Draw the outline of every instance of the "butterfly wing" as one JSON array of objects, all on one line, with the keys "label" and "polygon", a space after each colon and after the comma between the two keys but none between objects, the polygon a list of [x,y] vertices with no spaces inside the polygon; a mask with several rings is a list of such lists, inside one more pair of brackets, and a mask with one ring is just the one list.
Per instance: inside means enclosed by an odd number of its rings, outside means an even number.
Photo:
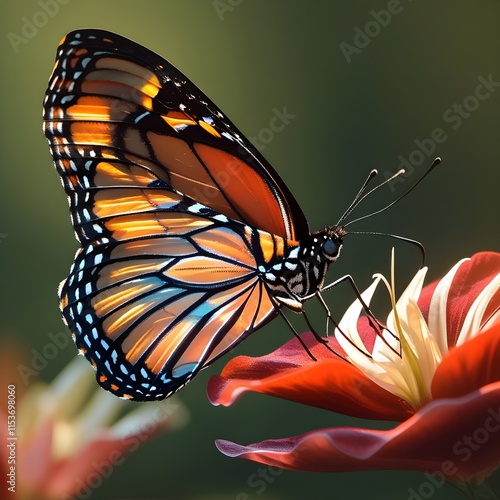
[{"label": "butterfly wing", "polygon": [[[45,102],[45,129],[57,157],[57,148],[65,145],[64,137],[69,140],[68,148],[85,147],[100,157],[104,154],[114,160],[145,166],[153,175],[186,196],[231,218],[290,240],[297,240],[309,234],[307,222],[299,206],[280,177],[262,156],[210,100],[180,72],[157,54],[121,36],[100,30],[84,30],[71,33],[61,42]],[[86,180],[84,170],[72,172],[67,180],[68,168],[60,169],[67,191],[72,192],[75,186],[66,182]],[[77,152],[65,156],[77,160],[82,156]]]},{"label": "butterfly wing", "polygon": [[275,316],[277,309],[257,273],[264,258],[261,238],[268,238],[274,252],[309,231],[303,214],[281,179],[217,108],[188,79],[156,54],[118,35],[95,29],[69,33],[60,46],[44,104],[45,132],[68,198],[75,234],[82,244],[69,276],[60,289],[61,310],[78,346],[96,369],[99,384],[120,396],[138,400],[162,399],[180,388],[204,367]]},{"label": "butterfly wing", "polygon": [[88,245],[78,251],[69,278],[61,284],[60,295],[63,314],[74,335],[76,344],[96,368],[98,383],[119,396],[142,401],[167,397],[184,385],[201,369],[276,315],[276,308],[257,274],[257,264],[248,242],[233,224],[224,224],[215,212],[189,213],[195,207],[178,194],[145,189],[141,193],[148,204],[153,198],[156,203],[141,211],[137,210],[107,219],[106,224],[113,237],[113,242]]}]

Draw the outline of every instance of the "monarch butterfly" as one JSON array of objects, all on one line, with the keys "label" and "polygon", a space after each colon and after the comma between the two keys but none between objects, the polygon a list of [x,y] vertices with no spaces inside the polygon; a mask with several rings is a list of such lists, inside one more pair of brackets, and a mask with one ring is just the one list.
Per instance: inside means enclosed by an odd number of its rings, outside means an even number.
[{"label": "monarch butterfly", "polygon": [[321,290],[329,265],[339,257],[345,232],[340,224],[311,233],[304,214],[283,181],[263,157],[211,101],[179,71],[155,53],[119,35],[99,30],[78,30],[67,35],[60,44],[44,102],[44,127],[55,165],[67,195],[75,234],[81,244],[67,279],[59,287],[60,308],[76,344],[95,369],[98,384],[120,397],[140,401],[164,399],[185,385],[196,374],[276,316],[283,306],[301,313],[305,299]]}]

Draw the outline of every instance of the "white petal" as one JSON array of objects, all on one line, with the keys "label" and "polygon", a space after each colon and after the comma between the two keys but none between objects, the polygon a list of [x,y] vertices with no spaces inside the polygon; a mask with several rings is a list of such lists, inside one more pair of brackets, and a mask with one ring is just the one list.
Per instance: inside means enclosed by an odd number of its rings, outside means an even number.
[{"label": "white petal", "polygon": [[[357,329],[358,320],[363,309],[363,306],[359,300],[355,300],[347,310],[339,323],[339,328],[335,330],[335,336],[339,343],[346,352],[350,351],[354,351],[365,358],[369,353],[364,345]],[[360,294],[366,305],[369,305],[375,291],[380,281],[380,278],[376,278],[370,286],[370,287]],[[359,349],[363,350],[364,355],[357,350]],[[353,343],[358,349],[356,349],[352,344]]]},{"label": "white petal", "polygon": [[438,365],[442,360],[442,356],[438,345],[434,336],[430,331],[427,324],[424,319],[416,301],[410,301],[408,305],[408,316],[410,323],[406,333],[405,338],[410,345],[418,362],[418,377],[423,383],[424,387],[420,388],[420,392],[427,391],[430,397],[430,389],[431,383]]},{"label": "white petal", "polygon": [[77,415],[83,405],[91,392],[95,387],[95,375],[93,370],[89,366],[87,361],[81,356],[75,356],[70,362],[56,377],[48,387],[50,396],[58,406],[56,411],[59,417],[64,418],[72,418]]},{"label": "white petal", "polygon": [[410,299],[417,300],[420,295],[428,268],[424,267],[418,271],[405,290],[401,295],[398,300],[398,302],[405,302]]},{"label": "white petal", "polygon": [[185,406],[179,399],[175,398],[169,398],[171,399],[143,404],[125,416],[113,425],[110,429],[115,439],[123,439],[135,435],[139,435],[146,437],[154,433],[156,429],[167,421],[171,429],[177,429],[185,425],[189,419],[189,412]]},{"label": "white petal", "polygon": [[75,423],[79,428],[83,435],[89,437],[97,432],[113,423],[120,412],[125,406],[122,400],[107,392],[97,387],[91,398],[86,405],[81,411],[75,421]]},{"label": "white petal", "polygon": [[[408,324],[407,315],[405,308],[409,301],[417,301],[420,295],[428,268],[425,267],[419,270],[407,287],[398,299],[396,304],[397,312],[399,319]],[[396,330],[394,311],[392,309],[387,319],[387,326],[392,331]]]}]

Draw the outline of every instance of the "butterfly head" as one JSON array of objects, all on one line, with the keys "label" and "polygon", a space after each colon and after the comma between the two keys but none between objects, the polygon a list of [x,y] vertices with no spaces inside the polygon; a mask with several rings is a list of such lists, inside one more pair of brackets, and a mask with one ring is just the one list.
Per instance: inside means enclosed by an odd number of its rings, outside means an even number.
[{"label": "butterfly head", "polygon": [[340,226],[336,225],[327,227],[322,230],[312,233],[310,237],[308,252],[311,255],[315,255],[320,260],[329,264],[335,261],[339,256],[343,243],[343,237],[348,233]]}]

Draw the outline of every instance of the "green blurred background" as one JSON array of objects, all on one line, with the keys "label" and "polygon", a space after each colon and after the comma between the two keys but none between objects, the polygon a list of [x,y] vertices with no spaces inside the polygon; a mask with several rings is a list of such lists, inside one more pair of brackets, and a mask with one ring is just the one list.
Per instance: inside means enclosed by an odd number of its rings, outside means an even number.
[{"label": "green blurred background", "polygon": [[[500,250],[498,211],[500,179],[500,84],[481,102],[472,98],[480,76],[500,83],[500,1],[469,2],[464,0],[422,1],[401,0],[398,14],[377,23],[373,13],[387,9],[388,1],[187,0],[183,1],[67,0],[26,43],[12,44],[13,34],[22,36],[23,16],[31,20],[43,9],[37,0],[2,1],[0,21],[2,68],[2,153],[0,210],[1,320],[2,345],[15,337],[31,349],[42,349],[49,333],[63,330],[56,299],[56,286],[66,275],[76,248],[65,198],[41,130],[42,100],[60,37],[77,28],[102,28],[120,33],[163,55],[200,87],[247,136],[255,136],[270,123],[275,108],[297,115],[262,151],[295,194],[314,229],[336,222],[371,167],[383,173],[399,169],[400,155],[420,165],[394,192],[387,187],[358,214],[377,208],[409,186],[438,153],[444,164],[398,207],[351,228],[399,233],[419,240],[426,245],[430,279],[440,276],[459,259],[481,250]],[[255,482],[259,464],[223,457],[212,444],[219,437],[246,444],[273,437],[288,436],[325,426],[361,424],[356,420],[262,396],[249,395],[231,408],[211,407],[204,393],[209,375],[218,374],[231,355],[203,372],[179,396],[191,411],[191,423],[178,433],[162,436],[132,453],[91,499],[263,499],[343,498],[404,499],[425,480],[424,475],[408,472],[372,472],[352,474],[322,474],[283,472],[262,483]],[[353,236],[346,239],[342,258],[331,272],[330,279],[352,272],[360,287],[366,287],[375,271],[388,272],[391,240]],[[291,334],[278,319],[238,347],[234,354],[264,354],[288,340]],[[403,285],[419,265],[418,251],[406,245],[397,245],[397,273]],[[427,154],[418,154],[416,141],[427,139],[437,127],[443,129],[447,139]],[[71,344],[39,376],[48,381],[76,354]],[[337,317],[353,297],[347,290],[329,292],[327,299]],[[373,35],[347,59],[340,44],[354,45],[356,27]],[[434,498],[451,499],[459,496],[446,485],[437,490]],[[454,104],[470,107],[460,118]],[[294,317],[298,330],[306,330],[300,317]]]}]

